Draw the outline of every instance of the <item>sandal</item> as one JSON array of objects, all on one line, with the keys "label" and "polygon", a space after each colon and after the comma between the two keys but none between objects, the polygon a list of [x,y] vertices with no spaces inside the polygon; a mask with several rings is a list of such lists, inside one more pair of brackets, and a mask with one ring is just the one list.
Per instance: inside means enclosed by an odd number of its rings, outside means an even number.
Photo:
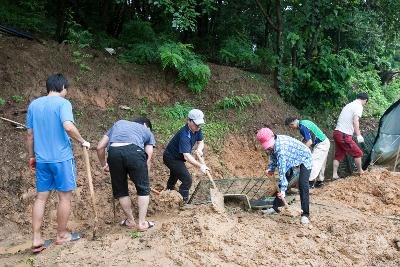
[{"label": "sandal", "polygon": [[142,232],[144,232],[151,228],[152,228],[156,225],[155,224],[154,222],[146,221],[147,223],[147,227],[145,228],[137,228],[137,231]]},{"label": "sandal", "polygon": [[81,237],[79,233],[75,232],[71,232],[70,235],[70,239],[68,240],[58,240],[55,242],[57,246],[58,245],[62,245],[66,243],[66,242],[75,241],[79,240]]},{"label": "sandal", "polygon": [[31,250],[33,254],[36,254],[46,249],[51,245],[52,241],[53,240],[45,240],[43,244],[41,245],[36,246],[32,246]]},{"label": "sandal", "polygon": [[136,224],[135,224],[132,226],[128,225],[128,219],[124,219],[126,220],[121,221],[120,225],[124,227],[128,227],[126,228],[131,229],[136,228]]}]

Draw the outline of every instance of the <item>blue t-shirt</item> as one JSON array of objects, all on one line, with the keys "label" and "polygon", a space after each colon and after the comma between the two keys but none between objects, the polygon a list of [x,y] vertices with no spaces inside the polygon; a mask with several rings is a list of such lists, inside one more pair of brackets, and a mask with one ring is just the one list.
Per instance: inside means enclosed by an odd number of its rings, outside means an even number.
[{"label": "blue t-shirt", "polygon": [[190,130],[187,124],[179,130],[171,140],[168,144],[164,152],[164,157],[174,160],[184,160],[183,153],[191,153],[193,147],[197,141],[202,141],[203,137],[201,129],[195,133]]},{"label": "blue t-shirt", "polygon": [[32,101],[28,108],[26,123],[27,128],[33,130],[34,140],[34,149],[36,160],[37,162],[48,163],[63,162],[73,158],[73,154],[69,137],[64,129],[63,124],[66,121],[74,122],[71,103],[63,97],[57,96],[44,96]]},{"label": "blue t-shirt", "polygon": [[150,129],[141,124],[135,122],[124,120],[119,120],[113,125],[111,129],[108,130],[106,134],[109,138],[109,145],[113,143],[131,143],[136,145],[143,149],[145,145],[151,145],[155,146],[155,139],[153,134]]}]

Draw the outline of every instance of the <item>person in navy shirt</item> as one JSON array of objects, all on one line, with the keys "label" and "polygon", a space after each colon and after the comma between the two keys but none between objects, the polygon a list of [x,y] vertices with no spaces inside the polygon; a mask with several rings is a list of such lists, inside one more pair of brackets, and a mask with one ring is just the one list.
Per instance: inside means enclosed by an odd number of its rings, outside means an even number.
[{"label": "person in navy shirt", "polygon": [[51,190],[56,190],[58,195],[59,200],[57,210],[57,221],[58,225],[57,230],[56,244],[62,244],[68,241],[74,241],[80,238],[79,233],[69,233],[66,228],[71,206],[72,191],[76,189],[76,171],[73,153],[71,147],[70,138],[72,138],[80,143],[85,148],[90,148],[90,144],[82,138],[78,130],[74,124],[74,120],[71,103],[65,99],[69,85],[68,80],[61,74],[56,74],[48,77],[46,84],[48,95],[38,98],[31,102],[28,108],[26,123],[27,129],[27,144],[29,159],[29,165],[31,169],[36,171],[37,196],[33,206],[32,221],[32,230],[33,234],[32,243],[32,252],[37,253],[46,248],[50,244],[49,240],[43,240],[41,236],[40,230],[44,214],[46,203]]},{"label": "person in navy shirt", "polygon": [[170,171],[170,176],[167,185],[167,190],[174,190],[178,180],[180,180],[181,184],[179,188],[179,193],[182,195],[184,203],[187,203],[189,199],[189,193],[192,183],[192,178],[185,164],[186,161],[195,166],[200,168],[201,172],[205,173],[210,169],[204,164],[202,164],[194,158],[191,154],[193,148],[197,143],[197,153],[202,157],[204,146],[203,137],[201,129],[201,125],[205,124],[203,111],[196,109],[194,109],[189,112],[187,124],[178,131],[168,144],[163,155],[163,161]]}]

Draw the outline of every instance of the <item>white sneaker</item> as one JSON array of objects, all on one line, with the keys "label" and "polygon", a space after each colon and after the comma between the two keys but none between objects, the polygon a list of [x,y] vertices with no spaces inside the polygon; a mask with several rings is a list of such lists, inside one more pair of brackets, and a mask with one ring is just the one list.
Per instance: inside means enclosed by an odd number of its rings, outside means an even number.
[{"label": "white sneaker", "polygon": [[306,216],[301,216],[301,224],[305,225],[310,223],[310,221],[308,217]]},{"label": "white sneaker", "polygon": [[261,211],[262,213],[266,215],[275,215],[278,213],[272,208],[268,208],[270,209],[262,210]]}]

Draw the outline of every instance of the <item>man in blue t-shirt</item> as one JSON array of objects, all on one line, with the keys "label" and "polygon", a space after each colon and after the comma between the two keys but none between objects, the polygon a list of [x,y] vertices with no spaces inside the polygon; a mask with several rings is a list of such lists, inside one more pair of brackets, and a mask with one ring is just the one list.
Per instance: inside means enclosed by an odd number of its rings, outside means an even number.
[{"label": "man in blue t-shirt", "polygon": [[189,193],[192,183],[192,178],[185,164],[186,161],[195,166],[200,168],[201,172],[205,173],[209,170],[207,166],[196,160],[191,154],[194,145],[197,144],[197,153],[202,156],[204,147],[203,137],[201,129],[201,125],[205,124],[203,111],[197,109],[193,109],[189,112],[187,124],[178,131],[168,144],[163,155],[163,161],[170,171],[170,177],[167,183],[167,189],[174,190],[176,184],[178,180],[182,181],[178,192],[182,195],[184,203],[187,203],[189,199]]},{"label": "man in blue t-shirt", "polygon": [[32,252],[37,253],[47,248],[51,241],[42,239],[40,231],[45,209],[46,203],[51,190],[57,190],[59,201],[57,211],[57,221],[58,225],[57,230],[56,244],[62,244],[68,241],[74,241],[80,239],[79,233],[71,233],[67,232],[66,228],[71,206],[72,191],[76,189],[76,172],[74,158],[69,137],[70,137],[81,143],[84,148],[89,149],[91,144],[84,140],[75,126],[73,116],[71,103],[65,98],[69,84],[68,80],[61,74],[56,74],[48,77],[46,84],[48,95],[38,98],[31,102],[28,108],[26,123],[27,127],[27,145],[29,156],[29,166],[32,170],[36,170],[36,174],[37,196],[33,207],[32,220],[33,239],[32,240]]}]

